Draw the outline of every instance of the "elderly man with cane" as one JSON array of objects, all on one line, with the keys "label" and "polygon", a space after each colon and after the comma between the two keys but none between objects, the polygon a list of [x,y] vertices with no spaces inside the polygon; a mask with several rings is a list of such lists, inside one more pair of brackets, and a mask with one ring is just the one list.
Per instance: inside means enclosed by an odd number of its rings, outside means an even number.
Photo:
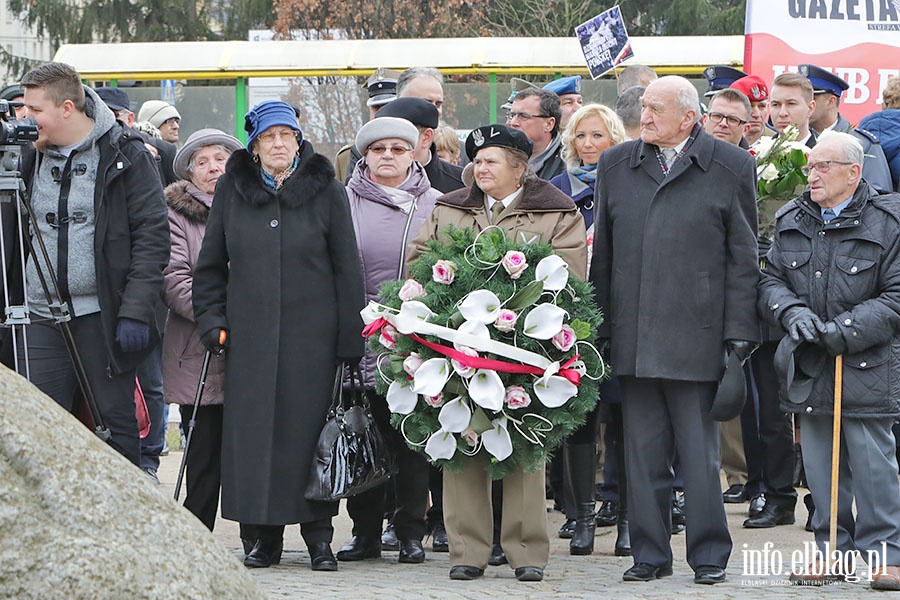
[{"label": "elderly man with cane", "polygon": [[803,459],[809,485],[817,509],[812,523],[819,552],[812,563],[789,577],[793,584],[820,585],[850,577],[859,558],[868,562],[872,589],[900,590],[900,492],[891,426],[900,410],[900,194],[878,195],[861,176],[864,153],[858,141],[847,133],[823,133],[807,159],[808,190],[778,211],[775,238],[760,283],[759,311],[765,318],[782,324],[789,333],[781,343],[774,362],[781,378],[783,409],[803,415]]}]

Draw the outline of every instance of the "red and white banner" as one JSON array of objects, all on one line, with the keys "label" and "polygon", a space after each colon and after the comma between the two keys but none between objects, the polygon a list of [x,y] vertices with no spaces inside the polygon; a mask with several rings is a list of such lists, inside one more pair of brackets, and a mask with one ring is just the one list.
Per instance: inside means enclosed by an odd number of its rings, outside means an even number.
[{"label": "red and white banner", "polygon": [[799,64],[813,64],[833,72],[847,81],[850,87],[842,96],[840,111],[854,125],[864,116],[880,110],[882,92],[889,77],[900,76],[900,0],[747,0],[744,71],[761,77],[770,84],[777,75],[787,71],[796,71]]}]

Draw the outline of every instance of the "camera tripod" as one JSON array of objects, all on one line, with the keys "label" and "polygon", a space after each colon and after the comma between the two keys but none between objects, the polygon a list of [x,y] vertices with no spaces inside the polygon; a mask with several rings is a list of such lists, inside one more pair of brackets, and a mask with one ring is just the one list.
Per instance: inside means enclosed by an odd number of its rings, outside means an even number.
[{"label": "camera tripod", "polygon": [[[25,377],[30,379],[26,326],[32,322],[26,293],[22,295],[22,304],[11,304],[10,283],[11,279],[8,267],[8,251],[12,251],[16,263],[13,268],[20,269],[24,289],[27,256],[31,255],[35,261],[34,265],[53,323],[58,326],[73,365],[78,385],[94,423],[94,433],[106,443],[112,435],[104,422],[69,324],[71,314],[68,303],[62,299],[59,284],[41,233],[37,226],[31,227],[33,235],[25,233],[29,223],[36,224],[36,218],[33,208],[25,192],[24,182],[18,169],[21,150],[19,145],[8,144],[0,146],[0,204],[7,203],[14,207],[15,229],[15,239],[9,247],[5,238],[7,233],[2,210],[0,210],[0,268],[2,275],[3,298],[5,307],[5,319],[0,325],[9,328],[17,373],[19,368],[18,334],[22,335],[23,363],[25,367]],[[43,268],[36,252],[35,242],[43,260]],[[34,127],[34,140],[37,130],[35,122]]]}]

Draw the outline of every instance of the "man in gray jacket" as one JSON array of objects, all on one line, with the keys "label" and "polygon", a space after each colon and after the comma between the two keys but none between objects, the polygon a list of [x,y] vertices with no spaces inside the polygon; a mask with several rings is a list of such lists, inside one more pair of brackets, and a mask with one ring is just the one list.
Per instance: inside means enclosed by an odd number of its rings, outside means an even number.
[{"label": "man in gray jacket", "polygon": [[[822,554],[804,571],[791,574],[792,583],[819,585],[844,578],[846,562],[835,572],[827,544],[829,536],[832,443],[834,412],[835,361],[829,357],[843,355],[840,465],[836,549],[844,559],[857,550],[869,563],[873,589],[900,590],[900,491],[897,480],[898,468],[891,425],[900,414],[900,203],[900,194],[879,195],[861,176],[864,153],[859,141],[846,132],[825,132],[811,151],[806,167],[810,189],[778,211],[774,243],[768,253],[760,285],[759,311],[773,324],[781,323],[788,332],[776,354],[776,367],[782,366],[782,409],[803,415],[803,464],[816,509],[812,521],[817,545]],[[786,361],[791,360],[791,349],[795,357],[819,353],[819,368],[803,367],[812,381],[805,391],[787,381]],[[817,344],[817,348],[801,348],[801,344]]]}]

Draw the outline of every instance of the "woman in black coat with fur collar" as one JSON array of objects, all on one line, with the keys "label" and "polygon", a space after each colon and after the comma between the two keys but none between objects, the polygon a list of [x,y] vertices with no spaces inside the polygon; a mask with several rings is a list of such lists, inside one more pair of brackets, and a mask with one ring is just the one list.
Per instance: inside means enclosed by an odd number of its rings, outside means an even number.
[{"label": "woman in black coat with fur collar", "polygon": [[222,464],[222,517],[239,521],[248,554],[244,562],[247,567],[267,567],[280,561],[284,524],[300,523],[314,570],[337,570],[330,546],[333,532],[330,519],[337,513],[338,503],[309,501],[303,498],[313,456],[330,402],[335,370],[340,361],[358,361],[364,351],[360,313],[365,301],[357,249],[345,189],[334,177],[333,165],[303,140],[292,107],[281,101],[266,101],[247,113],[248,149],[233,153],[218,183],[194,277],[193,301],[198,330],[206,348],[226,355]]}]

